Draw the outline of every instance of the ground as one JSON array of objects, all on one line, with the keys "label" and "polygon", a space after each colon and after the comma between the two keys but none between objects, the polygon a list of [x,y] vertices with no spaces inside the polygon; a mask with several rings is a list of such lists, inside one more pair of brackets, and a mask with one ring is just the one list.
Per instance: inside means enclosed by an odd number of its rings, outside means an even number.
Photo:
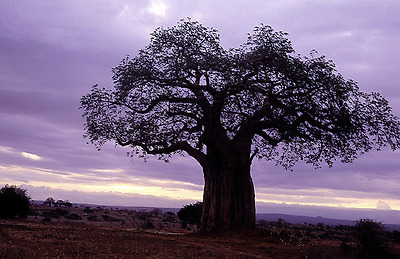
[{"label": "ground", "polygon": [[[0,220],[0,258],[354,258],[356,246],[346,233],[346,228],[326,228],[326,226],[293,226],[281,221],[272,223],[263,222],[258,230],[249,232],[245,231],[216,234],[202,234],[193,231],[193,227],[183,229],[175,214],[156,211],[148,212],[98,208],[85,209],[81,207],[65,208],[42,206],[35,206],[35,215],[23,220]],[[58,209],[58,213],[65,214],[62,210],[67,210],[69,214],[77,214],[82,219],[72,220],[65,219],[66,215],[59,218],[49,218],[49,214],[58,217],[54,212]],[[399,243],[393,243],[389,243],[399,254]]]}]

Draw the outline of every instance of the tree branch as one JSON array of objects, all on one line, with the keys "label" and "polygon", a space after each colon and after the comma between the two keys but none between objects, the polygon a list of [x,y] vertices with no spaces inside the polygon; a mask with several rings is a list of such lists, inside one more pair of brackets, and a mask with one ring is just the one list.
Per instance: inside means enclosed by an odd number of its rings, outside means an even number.
[{"label": "tree branch", "polygon": [[[189,155],[196,159],[202,167],[206,165],[206,155],[198,149],[194,148],[188,143],[185,141],[178,142],[168,145],[164,142],[154,143],[147,144],[139,141],[127,140],[129,141],[122,141],[117,135],[116,137],[117,143],[122,146],[136,146],[140,147],[148,154],[154,155],[169,154],[180,150],[184,151]],[[165,146],[163,147],[155,147],[153,146]]]}]

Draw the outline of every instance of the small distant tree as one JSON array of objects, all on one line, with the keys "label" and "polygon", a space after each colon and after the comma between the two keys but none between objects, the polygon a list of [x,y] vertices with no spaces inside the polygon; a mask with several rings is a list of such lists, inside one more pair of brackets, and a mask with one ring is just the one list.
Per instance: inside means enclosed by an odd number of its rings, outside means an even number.
[{"label": "small distant tree", "polygon": [[72,203],[67,200],[64,202],[64,206],[68,208],[72,207],[74,205]]},{"label": "small distant tree", "polygon": [[58,200],[55,202],[55,206],[60,207],[65,205],[65,202],[62,200]]},{"label": "small distant tree", "polygon": [[158,208],[155,208],[149,212],[151,213],[154,217],[156,217],[162,213],[162,210]]},{"label": "small distant tree", "polygon": [[276,226],[280,228],[285,226],[287,223],[284,219],[280,218],[278,218],[276,222]]},{"label": "small distant tree", "polygon": [[203,203],[201,202],[196,202],[196,203],[183,206],[178,212],[177,214],[182,223],[183,226],[187,226],[185,225],[190,224],[196,225],[199,230],[202,215],[203,207]]},{"label": "small distant tree", "polygon": [[31,207],[30,198],[28,195],[26,190],[16,186],[12,185],[5,185],[0,191],[0,218],[9,219],[13,219],[17,217],[22,218],[26,218],[31,211]]},{"label": "small distant tree", "polygon": [[55,204],[55,202],[54,198],[50,197],[49,197],[42,203],[49,206],[50,206]]}]

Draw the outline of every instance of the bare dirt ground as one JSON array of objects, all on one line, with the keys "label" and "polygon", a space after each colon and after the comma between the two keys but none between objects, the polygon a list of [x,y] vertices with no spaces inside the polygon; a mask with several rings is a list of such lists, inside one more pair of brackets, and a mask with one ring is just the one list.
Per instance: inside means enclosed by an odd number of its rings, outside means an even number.
[{"label": "bare dirt ground", "polygon": [[101,209],[83,212],[83,208],[70,208],[67,215],[76,214],[82,219],[69,220],[64,217],[49,219],[49,210],[55,211],[55,207],[36,206],[36,214],[24,220],[0,220],[0,258],[355,258],[351,248],[355,245],[348,241],[343,248],[343,238],[330,238],[294,236],[285,229],[263,230],[218,234],[208,234],[194,233],[193,230],[182,229],[176,217],[172,214],[128,211],[110,210]]},{"label": "bare dirt ground", "polygon": [[317,258],[323,254],[337,259],[340,242],[313,242],[305,245],[293,240],[282,241],[272,236],[264,235],[260,233],[213,235],[187,234],[168,232],[144,231],[126,228],[99,226],[71,223],[39,223],[12,221],[3,221],[0,225],[0,258],[128,258],[308,258],[312,257]]}]

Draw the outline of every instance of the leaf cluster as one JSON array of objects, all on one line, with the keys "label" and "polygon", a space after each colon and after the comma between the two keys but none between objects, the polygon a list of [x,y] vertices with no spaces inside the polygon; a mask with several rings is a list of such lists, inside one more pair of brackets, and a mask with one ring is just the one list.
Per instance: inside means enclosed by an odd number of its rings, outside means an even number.
[{"label": "leaf cluster", "polygon": [[86,137],[100,148],[109,139],[122,146],[130,146],[133,154],[145,157],[149,154],[159,155],[160,159],[167,160],[172,154],[185,152],[196,159],[201,165],[205,164],[208,147],[219,148],[225,151],[242,149],[251,158],[272,160],[289,169],[300,159],[317,167],[326,162],[330,166],[337,157],[343,162],[351,162],[360,154],[386,146],[397,149],[400,143],[400,120],[393,115],[386,99],[376,93],[362,93],[354,80],[346,80],[337,71],[334,63],[313,51],[307,58],[296,55],[286,33],[274,31],[269,25],[256,26],[244,44],[236,48],[225,50],[220,43],[220,37],[216,29],[207,27],[189,19],[180,21],[177,25],[166,28],[160,27],[151,34],[150,44],[139,52],[135,58],[126,57],[113,71],[114,89],[100,89],[96,84],[89,93],[81,98],[81,106],[84,110]]}]

